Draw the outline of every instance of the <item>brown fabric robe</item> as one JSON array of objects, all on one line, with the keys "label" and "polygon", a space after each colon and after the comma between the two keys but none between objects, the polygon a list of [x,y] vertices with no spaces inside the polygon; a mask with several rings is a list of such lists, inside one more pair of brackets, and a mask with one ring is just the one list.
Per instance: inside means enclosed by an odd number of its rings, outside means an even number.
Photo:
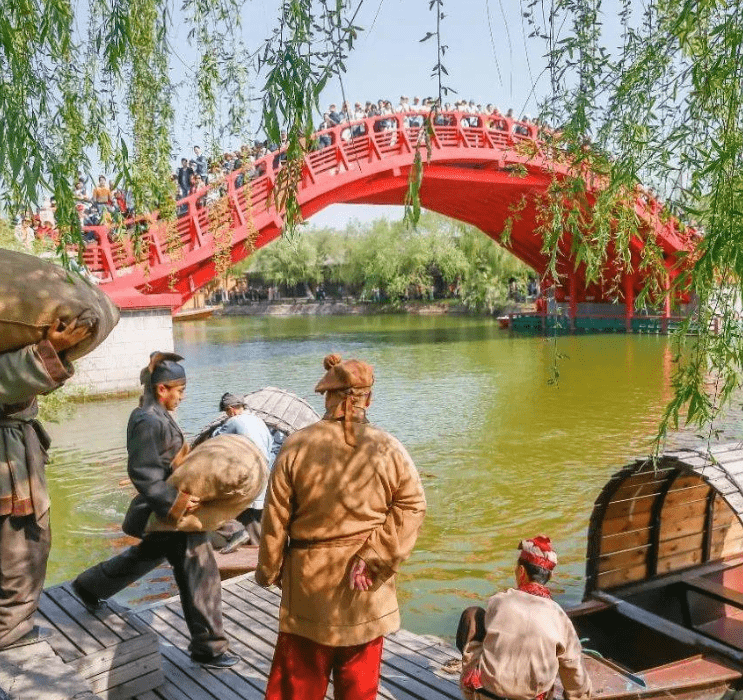
[{"label": "brown fabric robe", "polygon": [[[345,442],[343,422],[327,418],[291,435],[284,443],[271,475],[264,513],[256,581],[265,587],[281,580],[280,631],[296,634],[330,646],[360,645],[399,628],[400,620],[395,584],[397,568],[411,554],[427,505],[420,478],[407,451],[393,436],[366,423],[353,423],[357,444],[353,449]],[[350,590],[349,571],[355,556],[362,557],[373,573],[374,587],[366,592]]]},{"label": "brown fabric robe", "polygon": [[0,354],[0,648],[13,642],[31,630],[34,616],[43,587],[51,541],[48,510],[50,505],[45,476],[49,438],[36,419],[38,409],[36,395],[49,392],[61,386],[73,373],[72,367],[61,359],[47,340],[15,351]]},{"label": "brown fabric robe", "polygon": [[[563,685],[565,700],[587,700],[591,693],[591,681],[582,662],[581,645],[571,621],[561,607],[551,599],[539,597],[517,589],[509,589],[490,598],[485,615],[485,637],[482,642],[472,641],[465,646],[463,654],[463,676],[469,669],[479,669],[483,687],[493,694],[513,700],[530,700],[542,693],[549,693],[559,675]],[[462,687],[465,700],[476,700],[484,696]]]}]

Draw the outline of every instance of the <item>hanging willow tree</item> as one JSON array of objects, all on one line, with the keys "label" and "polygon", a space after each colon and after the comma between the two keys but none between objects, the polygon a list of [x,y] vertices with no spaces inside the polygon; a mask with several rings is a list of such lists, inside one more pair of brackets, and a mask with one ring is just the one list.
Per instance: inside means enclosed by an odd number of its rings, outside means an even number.
[{"label": "hanging willow tree", "polygon": [[[743,330],[739,313],[743,288],[743,3],[712,0],[651,0],[647,3],[619,0],[609,9],[599,0],[532,0],[522,8],[536,40],[547,44],[552,92],[542,111],[548,122],[560,126],[560,143],[577,169],[575,175],[552,188],[542,226],[545,253],[554,258],[569,234],[574,255],[585,263],[589,280],[598,281],[613,250],[621,260],[629,260],[629,239],[638,232],[639,222],[630,209],[640,185],[653,188],[668,209],[703,232],[692,260],[683,261],[689,272],[678,276],[676,291],[686,292],[696,304],[696,311],[676,333],[676,368],[673,379],[674,394],[659,429],[658,442],[681,418],[712,433],[713,418],[735,395],[743,369]],[[580,165],[605,174],[604,188],[579,226],[564,226],[575,206],[575,192],[585,188]],[[662,269],[662,258],[654,246],[646,246],[644,270]],[[659,296],[659,276],[647,273],[646,294],[638,304]],[[720,331],[711,331],[715,317]]]},{"label": "hanging willow tree", "polygon": [[[56,197],[61,256],[65,257],[68,246],[82,240],[73,194],[77,173],[89,171],[91,157],[120,176],[122,185],[132,189],[136,214],[146,215],[156,210],[165,221],[175,217],[175,193],[170,179],[175,87],[171,82],[170,67],[173,56],[173,0],[88,0],[87,6],[67,0],[17,0],[5,4],[0,15],[0,191],[5,211],[13,212],[36,206],[43,195]],[[313,130],[319,95],[329,78],[344,70],[344,62],[359,28],[352,21],[361,3],[347,0],[285,0],[280,4],[276,30],[262,45],[250,51],[242,44],[240,26],[245,0],[185,0],[178,17],[190,26],[188,38],[200,61],[193,76],[198,112],[208,135],[211,154],[218,152],[220,140],[229,135],[245,135],[248,116],[248,65],[263,78],[263,126],[269,139],[278,144],[282,128],[289,132],[289,167],[282,171],[278,197],[289,221],[298,220],[295,190],[299,162]],[[147,228],[146,219],[135,239]]]},{"label": "hanging willow tree", "polygon": [[[694,223],[705,232],[689,271],[677,280],[696,301],[698,311],[679,332],[675,393],[660,427],[660,435],[685,412],[692,424],[708,425],[740,384],[743,367],[743,336],[736,310],[741,303],[743,264],[743,3],[714,0],[616,0],[616,12],[605,12],[599,0],[522,0],[522,9],[535,41],[546,43],[552,91],[542,116],[561,130],[556,150],[572,165],[575,175],[554,183],[541,204],[540,230],[553,277],[559,276],[557,261],[568,240],[573,256],[584,264],[588,280],[611,285],[618,281],[605,278],[609,254],[621,261],[620,272],[630,267],[630,243],[639,226],[632,204],[638,185],[652,186],[682,220]],[[68,244],[82,240],[72,192],[78,170],[89,170],[88,154],[119,174],[133,190],[137,214],[156,211],[167,220],[175,215],[170,173],[174,89],[170,77],[173,0],[87,0],[87,6],[67,0],[13,0],[0,13],[0,189],[7,212],[35,205],[43,194],[55,195],[63,258]],[[189,38],[200,60],[194,76],[198,107],[214,153],[225,135],[246,132],[248,65],[262,80],[262,125],[271,142],[279,143],[282,128],[288,132],[287,160],[275,196],[289,229],[301,218],[295,190],[318,110],[318,96],[330,79],[341,74],[359,29],[353,22],[364,0],[281,0],[275,32],[251,52],[241,44],[240,23],[245,0],[186,0],[179,12],[190,27]],[[639,264],[648,282],[637,304],[650,303],[663,293],[663,259],[657,246],[646,245]],[[442,98],[445,46],[442,42],[443,0],[426,0],[436,25],[422,40],[436,37],[434,74]],[[420,214],[418,193],[425,170],[425,140],[420,143],[408,193],[408,219],[413,225]],[[586,198],[586,172],[601,174],[602,188]],[[712,318],[720,318],[719,334],[709,332]],[[619,38],[603,30],[607,25],[620,28]]]}]

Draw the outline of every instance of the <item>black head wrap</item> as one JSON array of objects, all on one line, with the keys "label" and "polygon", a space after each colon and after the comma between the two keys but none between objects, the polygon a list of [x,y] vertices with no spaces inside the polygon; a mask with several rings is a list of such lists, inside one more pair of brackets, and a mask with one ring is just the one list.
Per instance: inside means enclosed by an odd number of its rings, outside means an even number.
[{"label": "black head wrap", "polygon": [[227,392],[221,397],[219,407],[219,411],[225,411],[229,407],[241,406],[245,407],[245,403],[243,399],[231,393]]},{"label": "black head wrap", "polygon": [[150,361],[147,367],[142,370],[140,376],[141,383],[148,389],[152,390],[157,384],[185,384],[186,378],[185,368],[178,363],[184,359],[183,357],[174,353],[166,353],[157,351],[150,354]]}]

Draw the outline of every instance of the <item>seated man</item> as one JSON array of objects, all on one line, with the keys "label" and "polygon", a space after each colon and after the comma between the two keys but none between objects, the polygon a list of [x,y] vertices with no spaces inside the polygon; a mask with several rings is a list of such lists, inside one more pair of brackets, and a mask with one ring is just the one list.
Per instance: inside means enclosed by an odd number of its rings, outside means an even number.
[{"label": "seated man", "polygon": [[495,594],[488,602],[487,611],[480,607],[468,607],[462,614],[457,632],[456,643],[463,655],[460,684],[463,695],[467,700],[490,698],[517,700],[543,700],[550,697],[558,674],[562,683],[566,700],[585,700],[591,696],[591,682],[582,662],[580,643],[572,623],[561,607],[551,599],[551,595],[546,585],[558,560],[547,537],[539,536],[519,543],[520,554],[515,572],[517,587]]},{"label": "seated man", "polygon": [[[231,393],[225,393],[220,400],[219,409],[228,415],[228,419],[214,431],[212,437],[222,434],[239,434],[251,440],[265,457],[270,471],[275,457],[273,453],[273,436],[262,419],[250,411],[246,411],[244,400]],[[261,533],[261,522],[266,492],[266,485],[248,509],[239,515],[237,520],[228,521],[215,532],[226,540],[226,544],[221,550],[224,554],[233,551],[242,543],[259,545]]]}]

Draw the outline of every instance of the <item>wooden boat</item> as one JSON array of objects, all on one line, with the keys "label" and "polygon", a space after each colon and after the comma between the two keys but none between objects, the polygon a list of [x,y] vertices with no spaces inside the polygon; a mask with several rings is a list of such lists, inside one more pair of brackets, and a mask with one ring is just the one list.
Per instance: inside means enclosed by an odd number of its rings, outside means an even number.
[{"label": "wooden boat", "polygon": [[501,316],[497,317],[498,322],[501,329],[508,329],[511,324],[511,320],[510,316],[506,315],[507,316]]},{"label": "wooden boat", "polygon": [[181,322],[197,320],[202,320],[211,317],[215,311],[222,307],[217,306],[204,307],[182,310],[174,314],[172,318],[174,322]]},{"label": "wooden boat", "polygon": [[[263,419],[270,430],[278,430],[286,436],[319,420],[320,416],[306,400],[286,390],[270,386],[244,395],[243,399],[248,409]],[[192,448],[212,436],[215,430],[227,420],[227,416],[222,414],[203,429],[191,444]]]},{"label": "wooden boat", "polygon": [[[735,689],[743,688],[743,453],[743,445],[739,443],[711,448],[667,453],[655,460],[637,460],[611,477],[596,501],[589,525],[584,604],[568,612],[586,648],[599,652],[603,658],[587,657],[587,665],[594,682],[594,697],[603,699],[668,697],[704,699],[731,698]],[[734,693],[736,700],[743,697],[742,691]]]}]

